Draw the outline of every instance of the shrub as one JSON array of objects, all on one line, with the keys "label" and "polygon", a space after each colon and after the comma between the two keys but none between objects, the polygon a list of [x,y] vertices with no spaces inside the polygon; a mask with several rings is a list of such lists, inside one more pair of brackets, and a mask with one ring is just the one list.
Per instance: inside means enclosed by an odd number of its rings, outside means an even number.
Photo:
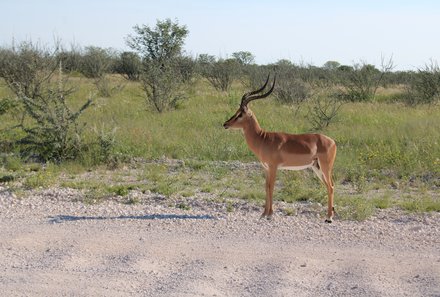
[{"label": "shrub", "polygon": [[201,75],[208,80],[213,87],[217,90],[226,92],[230,89],[233,82],[239,73],[239,69],[240,65],[236,59],[220,59],[216,61],[212,56],[204,55],[206,56],[199,56],[199,64]]},{"label": "shrub", "polygon": [[146,96],[146,101],[158,112],[162,112],[176,107],[178,101],[184,98],[183,94],[181,90],[185,81],[179,66],[179,61],[181,61],[184,40],[188,33],[186,26],[179,26],[178,22],[174,23],[169,19],[162,21],[157,21],[156,27],[153,29],[146,25],[133,27],[137,35],[133,36],[129,35],[127,39],[127,44],[133,49],[137,51],[142,58],[143,66],[141,75],[142,87]]},{"label": "shrub", "polygon": [[110,72],[116,68],[115,64],[117,64],[116,60],[116,56],[115,52],[110,49],[103,49],[98,47],[90,46],[85,48],[85,52],[82,58],[81,68],[81,72],[84,76],[94,79],[94,83],[98,91],[98,94],[103,97],[111,97],[115,92],[120,91],[123,87],[123,85],[118,85],[112,88],[108,75]]},{"label": "shrub", "polygon": [[99,96],[106,97],[110,97],[116,93],[122,91],[125,86],[123,83],[113,83],[109,78],[107,75],[102,76],[102,77],[94,79],[94,83],[98,91]]},{"label": "shrub", "polygon": [[275,91],[274,90],[275,97],[280,103],[285,104],[289,104],[298,106],[303,102],[307,100],[309,93],[308,89],[304,82],[290,74],[286,72],[285,76],[280,75],[277,81],[277,85]]},{"label": "shrub", "polygon": [[3,114],[7,113],[7,112],[15,107],[16,107],[17,103],[16,100],[14,100],[10,98],[4,98],[0,99],[0,116]]},{"label": "shrub", "polygon": [[120,54],[119,59],[116,65],[115,70],[115,71],[125,77],[126,79],[134,81],[138,81],[139,80],[142,68],[142,63],[140,58],[139,55],[133,52],[124,52]]},{"label": "shrub", "polygon": [[179,69],[172,64],[169,60],[166,65],[159,64],[156,62],[151,62],[145,65],[145,69],[141,79],[143,90],[146,95],[145,99],[147,104],[153,107],[154,110],[160,113],[172,109],[176,108],[179,101],[185,99],[184,93],[182,91],[183,84],[180,78],[180,74]]},{"label": "shrub", "polygon": [[243,66],[249,65],[253,64],[255,60],[255,56],[251,53],[247,51],[240,51],[238,52],[234,52],[232,55],[234,59],[236,59],[239,64]]},{"label": "shrub", "polygon": [[103,125],[99,129],[95,126],[93,129],[95,136],[96,142],[90,143],[86,146],[82,155],[82,162],[90,166],[101,164],[105,164],[107,168],[112,170],[118,168],[121,163],[127,160],[126,156],[120,153],[116,152],[115,148],[117,143],[115,135],[117,128],[115,127],[110,130]]},{"label": "shrub", "polygon": [[337,95],[334,94],[326,95],[317,94],[313,96],[312,95],[311,104],[309,107],[309,111],[307,115],[307,118],[313,129],[318,131],[322,130],[330,125],[334,121],[337,116],[339,111],[344,102],[338,99]]},{"label": "shrub", "polygon": [[405,98],[405,102],[410,105],[423,104],[430,104],[438,100],[440,96],[440,69],[436,61],[432,61],[414,73],[408,85],[407,94]]},{"label": "shrub", "polygon": [[257,66],[255,63],[255,57],[251,52],[245,51],[238,51],[240,52],[236,52],[232,53],[232,57],[237,61],[239,70],[238,68],[239,75],[237,75],[241,78],[246,77],[250,70],[250,68],[253,68],[253,66]]},{"label": "shrub", "polygon": [[179,73],[184,84],[185,83],[192,81],[191,80],[194,76],[196,69],[196,63],[192,57],[186,56],[182,56],[177,58],[176,63],[179,70]]},{"label": "shrub", "polygon": [[338,67],[341,69],[340,78],[340,82],[345,90],[345,98],[350,101],[368,101],[373,99],[376,93],[378,88],[383,81],[386,74],[388,74],[394,67],[392,59],[391,57],[386,63],[382,57],[382,65],[381,70],[377,69],[374,65],[368,64],[364,62],[355,64],[352,68],[348,67],[344,68]]},{"label": "shrub", "polygon": [[49,82],[51,77],[58,67],[56,61],[53,57],[53,54],[47,49],[29,42],[24,42],[15,47],[0,49],[0,77],[3,78],[7,85],[17,97],[24,96],[30,98],[35,98],[41,95],[43,86]]},{"label": "shrub", "polygon": [[89,99],[76,111],[72,111],[67,104],[67,98],[74,91],[64,89],[61,74],[61,64],[60,67],[60,79],[58,87],[48,87],[39,96],[32,98],[22,95],[20,98],[23,104],[26,116],[30,117],[31,121],[22,121],[21,126],[26,135],[20,140],[21,149],[25,156],[36,158],[43,161],[54,161],[58,162],[76,158],[80,152],[81,138],[81,129],[78,124],[78,118],[90,105],[92,101]]},{"label": "shrub", "polygon": [[70,51],[62,49],[61,50],[57,56],[57,60],[62,62],[63,68],[63,72],[67,73],[76,72],[81,72],[82,60],[83,56],[82,55],[82,51],[81,47],[74,44],[73,45],[72,43]]},{"label": "shrub", "polygon": [[93,46],[85,47],[85,53],[83,54],[81,66],[81,73],[85,76],[89,78],[100,78],[110,71],[112,61],[110,51],[102,48]]},{"label": "shrub", "polygon": [[278,101],[283,104],[289,104],[297,106],[299,109],[300,104],[308,98],[309,94],[309,90],[301,76],[301,72],[299,67],[294,65],[290,61],[284,60],[279,60],[276,66],[277,78],[277,84],[274,93],[275,96]]},{"label": "shrub", "polygon": [[345,76],[342,81],[342,85],[346,88],[345,98],[350,101],[368,101],[373,98],[375,93],[378,86],[376,82],[377,81],[376,77],[380,76],[380,71],[370,64],[355,64],[352,71],[345,72]]},{"label": "shrub", "polygon": [[[24,133],[18,142],[20,151],[27,157],[33,157],[45,161],[60,161],[73,158],[79,153],[80,131],[77,121],[82,112],[91,104],[90,98],[78,111],[74,112],[68,107],[66,100],[73,90],[64,89],[62,78],[62,65],[59,63],[59,83],[56,87],[50,83],[56,68],[56,55],[51,53],[48,49],[44,49],[37,45],[25,42],[11,49],[2,49],[0,56],[0,76],[4,78],[7,85],[17,97],[18,101],[23,107],[23,114],[21,122],[18,126]],[[3,98],[2,103],[3,108],[10,106],[7,100]]]}]

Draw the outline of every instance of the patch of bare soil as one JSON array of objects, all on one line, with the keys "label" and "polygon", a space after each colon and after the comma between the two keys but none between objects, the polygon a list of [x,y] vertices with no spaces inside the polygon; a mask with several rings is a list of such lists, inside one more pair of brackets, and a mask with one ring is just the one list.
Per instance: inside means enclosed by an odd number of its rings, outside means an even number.
[{"label": "patch of bare soil", "polygon": [[18,199],[5,188],[0,188],[0,291],[2,296],[440,296],[440,213],[410,215],[394,209],[384,210],[364,222],[334,220],[334,224],[325,224],[322,219],[305,211],[298,211],[295,216],[287,216],[279,211],[271,221],[258,219],[261,211],[259,205],[243,204],[230,214],[224,206],[194,197],[192,207],[187,210],[171,207],[154,194],[140,198],[141,203],[128,205],[114,201],[106,201],[97,205],[87,205],[74,200],[79,193],[75,190],[57,189],[29,192],[25,198]]}]

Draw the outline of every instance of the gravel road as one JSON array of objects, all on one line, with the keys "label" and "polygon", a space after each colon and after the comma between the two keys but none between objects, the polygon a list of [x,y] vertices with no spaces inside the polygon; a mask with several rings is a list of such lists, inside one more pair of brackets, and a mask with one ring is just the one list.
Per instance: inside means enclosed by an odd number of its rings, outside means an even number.
[{"label": "gravel road", "polygon": [[172,207],[166,199],[149,194],[138,193],[139,203],[129,205],[114,201],[106,201],[97,205],[87,205],[72,199],[78,194],[75,190],[63,189],[40,190],[26,193],[26,197],[18,199],[5,188],[0,188],[0,291],[2,296],[440,296],[440,213],[411,215],[395,209],[382,210],[367,221],[359,222],[335,220],[334,224],[325,224],[322,219],[305,211],[289,217],[277,211],[274,220],[259,220],[261,209],[258,205],[242,205],[230,213],[224,205],[209,203],[194,197],[192,207],[187,210]]}]

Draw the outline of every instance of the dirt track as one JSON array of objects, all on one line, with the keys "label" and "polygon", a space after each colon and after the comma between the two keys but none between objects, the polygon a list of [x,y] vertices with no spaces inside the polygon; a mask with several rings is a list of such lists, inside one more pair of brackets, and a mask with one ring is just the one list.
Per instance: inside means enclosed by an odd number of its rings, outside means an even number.
[{"label": "dirt track", "polygon": [[57,196],[48,191],[19,200],[4,189],[0,189],[0,290],[2,296],[440,296],[440,214],[409,215],[393,210],[382,211],[366,222],[336,221],[332,224],[325,224],[322,219],[303,213],[291,217],[277,213],[273,221],[259,220],[260,209],[253,206],[230,213],[216,209],[210,210],[209,206],[183,210],[155,203],[145,198],[140,204],[126,205],[110,201],[97,205],[87,205],[69,200],[69,193]]}]

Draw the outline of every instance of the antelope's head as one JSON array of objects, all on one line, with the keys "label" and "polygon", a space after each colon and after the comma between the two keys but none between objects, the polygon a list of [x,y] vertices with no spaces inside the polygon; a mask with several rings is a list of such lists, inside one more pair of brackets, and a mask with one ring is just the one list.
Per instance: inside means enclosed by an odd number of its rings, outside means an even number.
[{"label": "antelope's head", "polygon": [[276,80],[276,75],[274,78],[272,86],[269,91],[263,94],[260,94],[266,87],[269,81],[270,75],[269,74],[264,85],[260,89],[246,93],[243,96],[239,108],[233,116],[228,120],[223,125],[225,129],[233,128],[238,129],[244,128],[244,127],[249,121],[252,117],[252,111],[247,107],[248,103],[254,100],[259,99],[265,98],[271,94],[274,88]]}]

